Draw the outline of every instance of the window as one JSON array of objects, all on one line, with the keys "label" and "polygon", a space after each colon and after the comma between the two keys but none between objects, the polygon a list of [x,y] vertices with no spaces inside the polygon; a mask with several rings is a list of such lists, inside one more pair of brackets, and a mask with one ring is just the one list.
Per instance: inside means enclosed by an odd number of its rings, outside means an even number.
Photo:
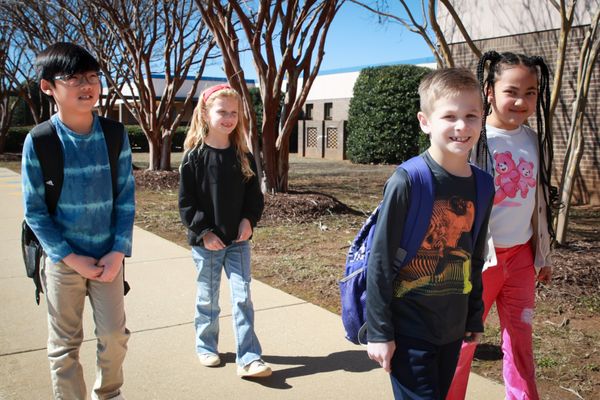
[{"label": "window", "polygon": [[313,104],[306,104],[305,109],[305,117],[304,119],[308,120],[312,120],[313,118]]},{"label": "window", "polygon": [[324,119],[327,120],[332,120],[332,110],[333,104],[331,103],[325,103],[324,106]]}]

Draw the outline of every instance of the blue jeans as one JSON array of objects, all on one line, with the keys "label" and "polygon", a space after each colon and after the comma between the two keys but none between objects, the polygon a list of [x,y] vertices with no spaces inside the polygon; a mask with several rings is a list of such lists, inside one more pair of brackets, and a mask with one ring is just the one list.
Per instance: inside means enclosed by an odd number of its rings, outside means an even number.
[{"label": "blue jeans", "polygon": [[192,246],[192,254],[197,270],[197,293],[195,318],[196,340],[196,350],[198,354],[209,353],[218,354],[219,315],[220,311],[219,302],[219,290],[223,266],[230,285],[234,334],[236,341],[236,363],[241,366],[245,366],[261,358],[261,347],[254,331],[254,312],[251,300],[250,287],[251,276],[250,271],[250,245],[247,241],[232,244],[221,250],[214,251],[208,250],[202,246]]},{"label": "blue jeans", "polygon": [[395,400],[444,400],[448,391],[453,378],[459,355],[463,338],[445,345],[435,345],[429,342],[415,338],[403,336],[396,336],[396,349],[391,361],[391,380]]}]

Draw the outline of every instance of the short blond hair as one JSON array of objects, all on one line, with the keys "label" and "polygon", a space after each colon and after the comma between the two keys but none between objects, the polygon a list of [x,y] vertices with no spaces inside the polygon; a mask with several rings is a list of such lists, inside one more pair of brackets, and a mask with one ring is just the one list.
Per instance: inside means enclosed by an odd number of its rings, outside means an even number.
[{"label": "short blond hair", "polygon": [[474,74],[468,70],[463,68],[443,68],[428,73],[421,81],[418,91],[420,99],[420,107],[422,112],[428,115],[433,111],[434,103],[441,98],[451,98],[456,97],[465,92],[480,92],[480,86]]}]

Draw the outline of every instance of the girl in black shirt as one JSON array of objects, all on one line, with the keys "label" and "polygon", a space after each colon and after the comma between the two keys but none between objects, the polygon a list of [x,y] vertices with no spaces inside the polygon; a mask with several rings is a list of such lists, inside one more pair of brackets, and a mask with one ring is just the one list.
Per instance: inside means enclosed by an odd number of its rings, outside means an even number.
[{"label": "girl in black shirt", "polygon": [[261,347],[254,331],[254,312],[250,294],[250,240],[253,230],[262,213],[264,204],[254,160],[248,149],[241,120],[244,116],[240,95],[227,84],[209,87],[202,94],[193,115],[191,125],[184,144],[185,153],[180,170],[179,207],[181,220],[188,230],[188,242],[192,247],[192,254],[197,270],[197,291],[195,320],[196,336],[196,350],[202,365],[212,367],[220,365],[221,361],[218,354],[219,315],[220,311],[218,302],[221,271],[223,267],[230,283],[236,343],[237,374],[242,377],[265,377],[271,375],[271,369],[261,358]]}]

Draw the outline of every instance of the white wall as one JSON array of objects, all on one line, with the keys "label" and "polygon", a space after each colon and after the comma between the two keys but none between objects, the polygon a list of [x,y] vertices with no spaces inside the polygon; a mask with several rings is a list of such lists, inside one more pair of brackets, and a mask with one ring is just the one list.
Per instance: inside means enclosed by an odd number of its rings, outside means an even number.
[{"label": "white wall", "polygon": [[[360,67],[356,71],[329,73],[326,72],[321,74],[316,77],[312,85],[306,101],[345,99],[349,99],[353,97],[353,91],[354,85],[360,73]],[[421,63],[415,65],[432,69],[434,69],[438,66],[434,63]]]},{"label": "white wall", "polygon": [[315,79],[308,94],[307,101],[337,99],[347,99],[352,97],[354,85],[361,71],[350,72],[318,75]]},{"label": "white wall", "polygon": [[[227,83],[227,80],[223,78],[206,77],[202,77],[197,87],[194,97],[196,100],[201,92],[208,87],[223,83]],[[161,75],[152,76],[152,80],[154,85],[156,96],[160,97],[162,95],[166,82]],[[186,79],[179,90],[176,95],[177,98],[185,98],[191,89],[193,84],[193,79]],[[128,87],[123,87],[123,94],[126,96],[131,96],[132,94]],[[255,87],[254,81],[247,80],[247,87]],[[137,95],[137,91],[135,87],[133,89],[135,94]],[[103,88],[103,93],[106,93],[107,88]]]},{"label": "white wall", "polygon": [[[198,98],[198,97],[202,91],[211,86],[219,84],[227,83],[227,79],[208,77],[202,77],[200,82],[199,82],[194,95],[194,98]],[[185,98],[188,94],[192,87],[194,81],[191,79],[186,79],[178,91],[176,95],[177,98]],[[161,77],[154,77],[152,78],[156,93],[157,97],[161,95],[164,89],[165,83],[166,81]],[[249,84],[249,87],[255,86],[253,84]]]},{"label": "white wall", "polygon": [[[550,0],[454,0],[452,3],[457,13],[461,18],[466,29],[473,40],[485,39],[560,28],[560,13],[551,4]],[[462,35],[456,27],[446,8],[438,2],[438,21],[449,42],[454,43],[465,41]],[[592,15],[600,8],[600,0],[579,0],[577,4],[573,26],[585,25],[590,23]]]}]

